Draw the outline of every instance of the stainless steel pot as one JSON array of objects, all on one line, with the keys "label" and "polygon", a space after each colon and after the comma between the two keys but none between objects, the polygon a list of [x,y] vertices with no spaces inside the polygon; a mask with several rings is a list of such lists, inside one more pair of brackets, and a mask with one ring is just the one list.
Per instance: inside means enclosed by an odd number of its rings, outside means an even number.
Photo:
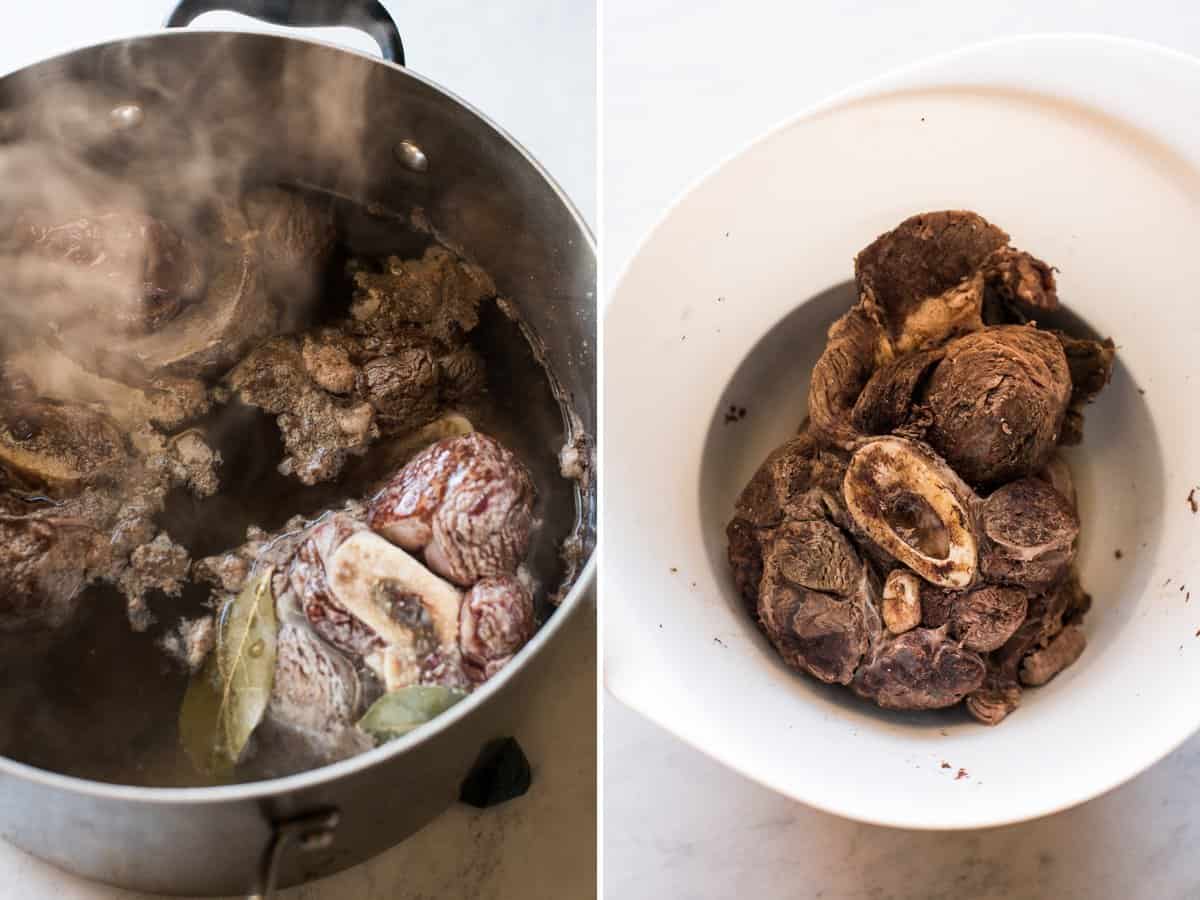
[{"label": "stainless steel pot", "polygon": [[[567,198],[525,150],[486,117],[449,93],[402,67],[400,35],[377,2],[189,2],[169,20],[179,26],[210,8],[234,9],[286,24],[353,24],[373,34],[392,63],[307,41],[259,34],[176,30],[92,47],[46,61],[0,79],[0,141],[45,139],[50,153],[77,140],[88,145],[81,164],[104,151],[107,132],[120,132],[128,177],[161,185],[193,173],[202,159],[215,182],[253,174],[313,186],[394,210],[421,205],[439,232],[479,262],[520,310],[586,432],[596,430],[595,249],[590,233]],[[175,894],[232,894],[248,890],[268,862],[281,886],[320,877],[358,863],[409,836],[455,800],[460,785],[487,741],[509,733],[517,705],[539,673],[541,653],[593,591],[594,563],[590,558],[564,602],[512,665],[426,729],[340,764],[286,778],[229,787],[185,789],[123,787],[65,777],[0,758],[0,835],[36,856],[83,876],[134,889]],[[579,497],[586,554],[594,543],[594,481]]]}]

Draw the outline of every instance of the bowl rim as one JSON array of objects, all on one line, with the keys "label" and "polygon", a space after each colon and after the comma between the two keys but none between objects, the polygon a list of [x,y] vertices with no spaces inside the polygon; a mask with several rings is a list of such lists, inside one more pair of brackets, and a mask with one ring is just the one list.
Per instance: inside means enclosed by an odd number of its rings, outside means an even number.
[{"label": "bowl rim", "polygon": [[[1025,93],[1053,93],[1053,82],[1036,71],[1025,72],[1027,80],[1017,85],[997,60],[1009,62],[1030,47],[1061,49],[1098,58],[1106,51],[1129,51],[1187,67],[1200,79],[1200,58],[1150,41],[1092,32],[1046,32],[981,41],[902,65],[837,92],[781,120],[729,153],[693,180],[665,207],[622,265],[605,294],[602,315],[605,324],[636,263],[651,246],[662,229],[686,200],[715,178],[730,163],[796,125],[862,101],[866,101],[904,90],[926,90],[939,86],[974,86],[990,75],[989,88],[1018,88]],[[865,824],[919,831],[968,830],[1018,824],[1049,816],[1097,798],[1129,782],[1169,755],[1200,729],[1200,709],[1187,729],[1173,735],[1149,752],[1137,766],[1115,778],[1109,778],[1090,789],[1029,811],[1015,814],[973,815],[951,823],[907,818],[886,813],[874,814],[803,794],[802,790],[747,767],[723,749],[706,747],[673,722],[660,718],[624,673],[636,674],[637,664],[621,665],[617,659],[628,659],[623,646],[604,639],[602,658],[604,688],[617,700],[685,744],[758,785],[823,812]],[[950,66],[969,66],[974,80],[954,82],[943,77],[951,75]],[[603,494],[601,500],[601,529],[606,528]],[[607,636],[607,627],[602,613],[601,634]],[[601,455],[603,459],[605,430],[601,429]],[[602,568],[608,565],[606,554],[602,553]]]},{"label": "bowl rim", "polygon": [[[594,546],[563,601],[509,664],[461,702],[405,736],[346,759],[292,775],[231,785],[192,787],[150,787],[101,782],[51,771],[0,756],[0,778],[11,777],[81,796],[151,805],[232,803],[258,800],[319,788],[402,755],[451,728],[497,694],[532,661],[579,610],[595,589],[598,552]],[[58,64],[73,55],[136,42],[161,42],[173,40],[194,40],[206,35],[230,35],[263,41],[306,44],[363,59],[366,63],[391,68],[397,75],[413,79],[450,102],[465,109],[520,154],[570,214],[595,261],[598,252],[595,237],[583,215],[558,182],[518,140],[485,113],[446,88],[411,69],[366,52],[312,37],[232,28],[192,27],[149,31],[116,39],[88,43],[0,74],[0,82],[18,77],[41,66]],[[599,479],[593,476],[593,511],[597,504]]]}]

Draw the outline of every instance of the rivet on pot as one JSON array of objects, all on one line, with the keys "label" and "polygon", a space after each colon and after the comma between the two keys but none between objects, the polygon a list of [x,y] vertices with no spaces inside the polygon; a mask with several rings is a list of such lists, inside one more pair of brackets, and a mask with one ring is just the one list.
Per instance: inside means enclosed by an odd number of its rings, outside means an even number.
[{"label": "rivet on pot", "polygon": [[109,112],[109,120],[112,127],[116,130],[129,130],[140,126],[144,120],[144,109],[137,103],[125,103],[116,106]]},{"label": "rivet on pot", "polygon": [[403,140],[395,146],[393,152],[400,163],[413,172],[425,172],[428,167],[428,160],[422,149],[414,143],[408,140]]}]

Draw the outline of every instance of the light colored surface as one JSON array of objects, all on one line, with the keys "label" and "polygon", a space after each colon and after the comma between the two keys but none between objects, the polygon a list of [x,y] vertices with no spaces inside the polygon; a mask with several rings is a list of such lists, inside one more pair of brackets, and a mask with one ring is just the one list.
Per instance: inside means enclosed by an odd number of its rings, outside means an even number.
[{"label": "light colored surface", "polygon": [[[282,894],[284,900],[429,900],[445,898],[484,900],[587,898],[595,891],[595,613],[589,609],[575,616],[552,651],[559,677],[528,700],[529,723],[517,733],[534,767],[534,784],[528,796],[486,812],[456,807],[401,846],[339,876]],[[594,26],[592,4],[575,0],[544,0],[483,5],[460,0],[431,4],[386,4],[398,15],[411,66],[481,108],[523,143],[555,176],[589,219],[594,219]],[[157,28],[171,4],[133,0],[100,4],[46,0],[22,10],[20,24],[11,24],[0,38],[0,70],[7,71],[74,47]],[[143,896],[87,882],[62,873],[0,842],[0,900],[143,900]],[[317,35],[373,52],[371,41],[353,32],[333,31]],[[238,17],[212,13],[199,24],[215,27],[239,23]]]},{"label": "light colored surface", "polygon": [[605,272],[608,288],[665,207],[699,176],[772,126],[836,92],[900,66],[975,42],[1032,32],[1083,31],[1112,33],[1157,42],[1186,52],[1200,53],[1200,5],[1164,0],[1053,0],[1010,0],[1004,3],[963,3],[959,0],[856,0],[811,0],[801,3],[780,3],[775,0],[605,0],[602,12],[604,124]]},{"label": "light colored surface", "polygon": [[[1193,741],[1131,785],[1079,809],[1029,825],[951,836],[918,834],[851,824],[769,793],[712,762],[611,702],[606,719],[606,865],[608,897],[727,897],[731,892],[765,897],[822,896],[827,898],[1022,897],[1188,897],[1196,894],[1195,873],[1188,847],[1190,822],[1200,809],[1191,772],[1200,760],[1200,742]],[[633,3],[611,0],[606,4],[605,166],[606,272],[610,277],[622,267],[638,241],[682,188],[763,130],[830,93],[902,62],[973,40],[1045,27],[1118,30],[1196,51],[1200,38],[1172,5],[1149,3],[1132,10],[1118,3],[1044,5],[1025,2],[967,10],[957,4],[924,4],[918,17],[910,5],[812,3],[790,14],[772,4],[744,3],[719,11],[714,4]],[[1137,729],[1118,728],[1079,762],[1084,766],[1116,745],[1136,742]],[[792,765],[812,765],[801,751]]]},{"label": "light colored surface", "polygon": [[1074,810],[1029,824],[971,832],[927,833],[863,825],[825,814],[761,788],[682,744],[619,704],[609,701],[605,715],[605,897],[609,900],[723,900],[734,897],[758,900],[1193,900],[1200,895],[1200,872],[1196,860],[1200,787],[1200,738],[1130,784]]}]

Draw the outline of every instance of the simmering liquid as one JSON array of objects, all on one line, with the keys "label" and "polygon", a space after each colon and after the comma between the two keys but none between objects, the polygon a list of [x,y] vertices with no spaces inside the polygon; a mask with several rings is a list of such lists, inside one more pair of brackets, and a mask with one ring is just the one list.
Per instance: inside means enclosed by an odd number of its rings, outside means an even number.
[{"label": "simmering liquid", "polygon": [[[156,623],[140,634],[129,628],[123,599],[109,587],[88,588],[79,617],[61,632],[0,636],[0,754],[44,769],[95,780],[143,786],[194,786],[212,783],[192,766],[180,744],[176,722],[189,676],[158,647],[161,639],[174,630],[181,619],[205,615],[209,586],[189,583],[180,598],[150,596]],[[160,524],[198,560],[243,544],[249,525],[276,532],[293,515],[315,516],[347,499],[364,495],[379,477],[378,446],[347,467],[337,482],[307,487],[275,470],[285,453],[273,416],[235,402],[219,407],[196,424],[222,456],[220,492],[202,501],[179,489],[170,496]],[[534,538],[527,564],[540,587],[539,612],[542,619],[552,611],[544,597],[557,588],[564,574],[558,547],[571,531],[577,514],[576,486],[560,476],[558,455],[565,439],[564,408],[516,323],[490,304],[481,309],[481,324],[470,335],[470,343],[486,360],[488,383],[486,405],[466,412],[477,429],[497,438],[515,452],[532,472],[540,499],[536,511],[543,524]],[[370,215],[360,208],[338,200],[340,244],[323,291],[321,305],[301,328],[344,316],[353,291],[343,265],[350,256],[419,256],[431,240],[428,235],[399,226],[396,219]]]}]

